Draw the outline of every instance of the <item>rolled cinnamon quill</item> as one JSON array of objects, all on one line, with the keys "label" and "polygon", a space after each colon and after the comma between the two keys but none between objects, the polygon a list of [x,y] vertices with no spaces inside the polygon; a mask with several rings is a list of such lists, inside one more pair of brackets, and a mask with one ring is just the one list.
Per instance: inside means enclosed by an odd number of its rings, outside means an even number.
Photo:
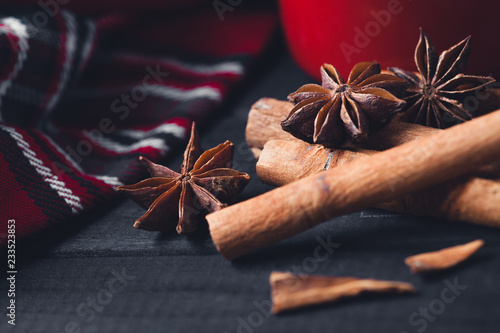
[{"label": "rolled cinnamon quill", "polygon": [[418,140],[409,142],[399,146],[324,172],[310,176],[276,189],[259,196],[208,215],[207,218],[212,238],[220,253],[227,259],[233,259],[294,235],[337,216],[357,211],[372,206],[381,201],[387,201],[409,193],[424,189],[468,173],[482,165],[495,160],[500,152],[500,110]]},{"label": "rolled cinnamon quill", "polygon": [[[247,143],[257,157],[266,142],[272,140],[299,140],[281,129],[281,123],[291,111],[294,105],[290,102],[264,97],[253,104],[249,112],[246,130],[246,139]],[[369,141],[363,145],[363,148],[378,150],[385,150],[406,142],[418,139],[440,131],[439,129],[393,120],[387,127],[369,134]],[[500,88],[495,88],[488,92],[489,98],[480,99],[478,115],[495,109],[491,106],[500,104]],[[348,147],[353,145],[347,142]]]},{"label": "rolled cinnamon quill", "polygon": [[[458,221],[500,228],[500,182],[469,176],[464,176],[421,191],[402,196],[386,202],[377,203],[375,207],[395,212],[430,217],[452,221]],[[257,175],[262,182],[276,186],[282,186],[310,175],[340,166],[352,161],[368,157],[377,152],[368,150],[353,151],[338,149],[328,149],[318,145],[312,145],[299,140],[292,141],[276,140],[270,140],[264,147],[257,164]]]},{"label": "rolled cinnamon quill", "polygon": [[[280,123],[285,119],[293,107],[292,103],[271,98],[262,98],[253,104],[249,113],[246,131],[246,140],[249,147],[253,149],[257,156],[265,143],[271,140],[299,140],[288,133],[282,130]],[[406,142],[418,139],[440,131],[439,129],[396,121],[394,121],[382,130],[370,134],[368,145],[364,147],[376,150],[384,150]]]},{"label": "rolled cinnamon quill", "polygon": [[[253,104],[249,113],[246,131],[246,140],[255,157],[259,158],[262,149],[267,141],[274,140],[301,141],[290,134],[282,130],[280,121],[284,120],[293,107],[292,103],[271,98],[262,98]],[[440,129],[402,122],[394,119],[390,124],[382,129],[370,133],[369,140],[363,144],[362,148],[376,150],[385,150],[407,142],[419,139],[441,131]],[[489,165],[484,165],[479,169],[475,171],[476,176],[494,177],[500,175],[500,159]],[[496,105],[500,104],[500,89],[494,89],[492,96],[497,99]],[[351,148],[359,148],[355,143],[346,142],[344,147]]]}]

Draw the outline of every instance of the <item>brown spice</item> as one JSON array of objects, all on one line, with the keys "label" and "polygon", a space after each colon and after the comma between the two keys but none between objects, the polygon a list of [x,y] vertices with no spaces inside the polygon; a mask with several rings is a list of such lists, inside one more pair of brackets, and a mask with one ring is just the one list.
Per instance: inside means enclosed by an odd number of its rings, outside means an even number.
[{"label": "brown spice", "polygon": [[[480,99],[484,99],[485,94],[483,91],[495,81],[492,77],[464,75],[463,72],[467,64],[471,48],[470,36],[444,52],[438,57],[434,46],[423,29],[421,29],[420,38],[415,51],[415,60],[419,73],[414,73],[395,68],[389,68],[398,76],[407,80],[410,84],[407,95],[404,99],[407,103],[401,119],[405,121],[440,128],[446,128],[460,122],[468,120],[482,114],[464,103],[468,97],[474,97],[474,104]],[[498,109],[500,104],[495,104],[490,110]]]},{"label": "brown spice", "polygon": [[480,249],[484,244],[484,240],[477,240],[460,245],[443,249],[438,251],[419,254],[406,258],[405,262],[410,268],[412,273],[425,273],[450,268],[462,262],[467,259]]},{"label": "brown spice", "polygon": [[234,147],[233,143],[227,141],[205,152],[201,149],[195,124],[193,122],[190,139],[184,154],[184,160],[178,173],[164,166],[156,164],[141,156],[140,161],[145,165],[152,177],[132,185],[120,186],[116,190],[123,192],[139,205],[148,211],[134,223],[134,227],[150,231],[169,231],[175,228],[180,235],[194,232],[206,214],[219,210],[235,199],[241,192],[250,180],[248,174],[231,169]]},{"label": "brown spice", "polygon": [[310,176],[211,214],[207,215],[211,236],[220,253],[227,259],[233,259],[294,235],[337,216],[357,211],[372,206],[378,202],[393,199],[406,194],[424,189],[466,174],[498,158],[500,151],[500,110],[418,140],[413,141],[374,155],[364,160],[359,160],[319,174]]},{"label": "brown spice", "polygon": [[264,183],[275,186],[282,186],[314,174],[338,167],[347,163],[367,157],[376,153],[376,151],[366,150],[329,149],[321,145],[313,145],[300,140],[287,141],[283,140],[271,140],[266,143],[257,162],[256,169],[258,178]]},{"label": "brown spice", "polygon": [[[280,124],[286,117],[294,107],[292,103],[271,98],[263,97],[253,104],[249,113],[246,131],[246,141],[250,148],[254,149],[257,155],[259,154],[258,149],[262,149],[265,143],[270,140],[299,140],[287,132],[283,131]],[[418,139],[436,133],[438,129],[397,121],[392,121],[389,125],[382,130],[372,132],[368,141],[364,143],[361,147],[378,150],[384,150],[406,142]],[[345,146],[350,146],[357,147],[351,144]]]},{"label": "brown spice", "polygon": [[[252,107],[249,113],[246,131],[246,141],[257,159],[258,158],[265,143],[271,140],[282,140],[304,142],[281,130],[280,123],[294,106],[291,103],[270,98],[260,98]],[[439,133],[439,129],[394,120],[382,130],[372,132],[369,140],[362,145],[362,148],[376,150],[385,150],[407,142],[417,140],[435,133]],[[499,178],[500,172],[500,160],[482,166],[474,171],[474,175],[494,179]],[[496,100],[500,103],[500,89],[495,89],[491,99]],[[344,148],[354,148],[360,152],[360,145],[351,145]],[[363,150],[365,153],[369,150]]]},{"label": "brown spice", "polygon": [[285,311],[307,306],[329,302],[334,302],[343,298],[356,296],[365,293],[416,293],[415,287],[409,283],[393,281],[384,281],[372,279],[361,279],[354,277],[334,277],[311,275],[301,275],[283,272],[272,272],[270,276],[271,293],[273,306],[271,311],[276,314]]},{"label": "brown spice", "polygon": [[[500,228],[500,182],[471,176],[451,180],[446,183],[400,197],[390,201],[377,203],[375,207],[400,213],[431,217],[451,221],[458,221]],[[320,145],[312,145],[299,140],[288,141],[280,140],[270,140],[265,146],[257,163],[257,175],[262,182],[276,186],[281,186],[311,175],[341,166],[352,161],[368,157],[377,152],[369,150],[359,150],[355,151],[340,149],[328,149]]]},{"label": "brown spice", "polygon": [[326,64],[321,67],[322,85],[306,84],[288,96],[289,101],[296,104],[287,117],[281,124],[283,129],[296,137],[308,142],[321,144],[332,147],[338,147],[349,137],[360,143],[367,139],[370,129],[383,126],[398,112],[402,110],[406,102],[398,98],[403,96],[408,84],[405,80],[391,74],[381,74],[380,64],[373,62],[363,62],[355,65],[346,83],[333,65]]},{"label": "brown spice", "polygon": [[282,130],[280,123],[283,121],[293,108],[293,104],[285,101],[281,101],[271,98],[262,98],[253,104],[249,113],[245,134],[246,143],[252,150],[257,158],[261,150],[266,142],[272,139],[281,140],[298,140],[289,133]]}]

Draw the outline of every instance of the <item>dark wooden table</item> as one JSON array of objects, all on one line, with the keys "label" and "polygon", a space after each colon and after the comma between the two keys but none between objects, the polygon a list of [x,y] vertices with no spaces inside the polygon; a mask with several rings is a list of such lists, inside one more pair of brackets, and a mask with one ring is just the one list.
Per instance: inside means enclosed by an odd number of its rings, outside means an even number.
[{"label": "dark wooden table", "polygon": [[[233,262],[226,261],[217,252],[206,227],[192,237],[141,231],[132,227],[134,220],[143,214],[143,210],[127,199],[122,199],[18,244],[17,305],[16,327],[7,326],[5,314],[0,325],[0,332],[122,332],[364,332],[498,332],[500,325],[500,288],[496,285],[500,280],[500,230],[393,214],[375,210],[368,210],[338,218],[290,239]],[[240,200],[252,197],[272,189],[258,181],[255,172],[255,160],[244,141],[246,117],[252,103],[263,96],[285,99],[287,94],[311,80],[296,67],[285,51],[266,56],[249,79],[223,108],[219,117],[202,127],[200,132],[203,148],[210,148],[228,139],[236,144],[235,167],[250,174],[252,179]],[[274,270],[407,281],[414,284],[420,292],[414,295],[368,295],[328,305],[322,305],[276,316],[269,313],[270,300],[269,273]],[[471,260],[451,270],[425,277],[412,275],[402,261],[406,256],[467,242],[478,238],[485,239],[486,245]],[[165,163],[170,167],[177,169],[182,159],[180,150]],[[328,256],[320,257],[313,256],[317,247]],[[1,294],[7,294],[4,278]]]}]

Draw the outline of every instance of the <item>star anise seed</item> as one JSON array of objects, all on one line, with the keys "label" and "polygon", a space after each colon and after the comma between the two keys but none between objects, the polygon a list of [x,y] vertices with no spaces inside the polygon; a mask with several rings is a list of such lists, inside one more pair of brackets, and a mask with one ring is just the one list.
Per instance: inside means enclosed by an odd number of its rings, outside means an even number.
[{"label": "star anise seed", "polygon": [[211,149],[204,152],[201,148],[195,125],[193,122],[190,139],[184,154],[184,160],[178,173],[164,166],[156,164],[143,157],[138,158],[145,166],[152,177],[132,185],[120,186],[116,188],[127,195],[140,206],[148,211],[134,223],[134,227],[151,231],[169,231],[175,228],[179,234],[186,234],[194,232],[207,214],[218,210],[230,203],[239,195],[248,183],[250,178],[248,174],[231,169],[234,149],[233,143],[227,141]]},{"label": "star anise seed", "polygon": [[394,74],[408,81],[410,86],[404,99],[407,103],[400,120],[438,128],[447,128],[457,123],[469,120],[479,115],[464,104],[466,98],[480,91],[496,81],[491,77],[466,75],[462,74],[468,62],[471,47],[470,36],[454,46],[438,55],[434,46],[423,29],[420,29],[420,38],[415,51],[415,62],[419,73],[413,73],[397,68],[389,68]]},{"label": "star anise seed", "polygon": [[339,146],[349,137],[359,142],[366,140],[370,129],[380,127],[387,123],[395,113],[401,111],[406,102],[397,97],[403,96],[408,85],[406,81],[390,74],[381,74],[380,64],[376,62],[363,62],[355,65],[346,83],[333,65],[326,64],[321,67],[322,85],[306,84],[288,96],[289,101],[296,104],[287,117],[281,124],[282,128],[296,137],[308,142],[322,144],[330,147]]}]

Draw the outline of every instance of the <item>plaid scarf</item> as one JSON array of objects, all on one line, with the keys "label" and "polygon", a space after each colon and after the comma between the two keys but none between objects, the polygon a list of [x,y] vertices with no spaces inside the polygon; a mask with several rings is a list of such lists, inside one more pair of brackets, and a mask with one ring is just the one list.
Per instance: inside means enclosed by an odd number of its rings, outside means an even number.
[{"label": "plaid scarf", "polygon": [[[215,113],[230,89],[242,78],[251,62],[262,50],[275,26],[276,20],[273,14],[260,11],[226,11],[223,22],[214,8],[195,10],[191,8],[166,11],[156,14],[111,14],[89,17],[61,9],[50,13],[37,6],[0,15],[0,187],[0,234],[7,235],[7,220],[16,219],[16,237],[21,238],[58,223],[107,201],[114,195],[116,186],[133,182],[144,175],[136,157],[143,155],[154,161],[159,161],[186,139],[191,121],[201,122]],[[6,237],[0,237],[0,244],[6,244]]]}]

